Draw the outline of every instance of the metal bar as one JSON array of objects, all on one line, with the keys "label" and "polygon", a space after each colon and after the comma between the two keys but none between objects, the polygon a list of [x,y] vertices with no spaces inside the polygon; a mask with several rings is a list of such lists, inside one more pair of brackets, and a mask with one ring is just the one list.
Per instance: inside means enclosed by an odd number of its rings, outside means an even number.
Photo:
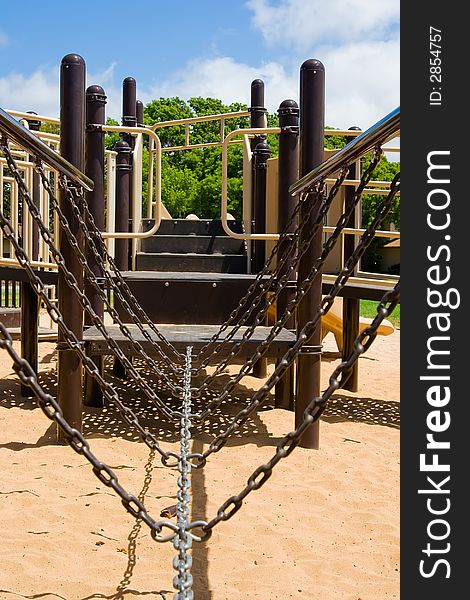
[{"label": "metal bar", "polygon": [[[194,144],[166,147],[162,148],[162,152],[171,152],[188,150],[205,148],[214,147],[223,147],[223,140],[217,142],[209,142]],[[243,142],[240,140],[235,140],[230,142],[230,144],[239,144]]]},{"label": "metal bar", "polygon": [[274,240],[279,238],[278,234],[238,234],[232,231],[229,225],[227,217],[228,195],[227,175],[228,159],[228,146],[231,140],[238,135],[261,134],[267,133],[280,134],[282,130],[278,127],[269,128],[256,129],[250,128],[236,130],[228,133],[222,145],[222,178],[221,201],[221,221],[224,231],[230,236],[236,239],[247,240]]},{"label": "metal bar", "polygon": [[[102,230],[104,226],[105,200],[104,196],[105,154],[104,132],[91,128],[86,131],[85,145],[85,172],[94,182],[94,189],[86,194],[86,200],[88,208],[97,227]],[[105,117],[106,96],[102,87],[98,85],[92,85],[86,89],[86,124],[105,124]],[[84,380],[84,405],[101,408],[104,404],[102,392],[98,382],[85,371]],[[102,319],[104,318],[104,303],[94,286],[86,279],[85,286],[85,292],[95,313]],[[98,261],[91,249],[87,248],[87,262],[94,276],[99,279],[103,277],[103,260]],[[101,374],[103,372],[103,358],[98,356],[92,358]],[[85,326],[91,326],[93,321],[87,311],[85,317]],[[103,259],[102,253],[97,247],[98,252]]]},{"label": "metal bar", "polygon": [[131,170],[130,162],[132,149],[126,141],[123,138],[116,143],[114,148],[117,153],[116,168],[116,196],[115,219],[115,226],[116,232],[126,232],[126,236],[115,240],[115,261],[116,265],[121,271],[125,271],[129,270],[128,258],[129,240],[128,242],[129,223],[130,188]]},{"label": "metal bar", "polygon": [[82,171],[72,164],[62,155],[56,152],[40,139],[19,123],[0,107],[0,130],[5,131],[9,139],[13,140],[20,146],[30,153],[60,172],[73,182],[88,191],[93,190],[93,183],[89,178],[84,175]]},{"label": "metal bar", "polygon": [[[254,163],[253,201],[254,229],[255,233],[259,233],[266,230],[266,189],[267,161],[271,155],[271,151],[268,144],[263,140],[258,143],[254,149],[253,153]],[[253,272],[257,273],[261,271],[265,263],[266,257],[265,244],[265,240],[255,240],[254,246]]]},{"label": "metal bar", "polygon": [[[325,78],[324,64],[314,58],[302,63],[300,74],[300,174],[301,178],[322,163],[324,151]],[[296,428],[303,420],[305,410],[313,398],[320,396],[321,352],[321,320],[319,319],[306,345],[318,349],[315,353],[299,353],[297,366],[298,378],[295,408],[295,420]],[[299,333],[310,322],[314,320],[320,308],[322,299],[322,280],[320,276],[304,296],[297,309],[297,328]],[[320,226],[299,263],[298,282],[302,283],[308,276],[315,260],[321,255],[323,234]],[[321,206],[321,195],[316,193],[302,204],[299,217],[300,223],[308,218],[307,223],[300,232],[300,243],[309,237]],[[315,421],[303,434],[300,441],[301,447],[319,449],[319,422]],[[312,211],[309,205],[311,201],[317,202]]]},{"label": "metal bar", "polygon": [[[21,283],[21,355],[31,366],[36,374],[38,371],[38,341],[39,319],[39,299],[30,281]],[[23,397],[27,397],[31,396],[32,392],[30,387],[22,383],[20,387],[20,392]]]},{"label": "metal bar", "polygon": [[[294,100],[284,100],[278,109],[279,125],[282,131],[279,136],[278,183],[278,230],[293,233],[298,224],[292,220],[297,200],[289,194],[289,186],[298,179],[299,173],[299,106]],[[295,366],[291,365],[284,375],[275,386],[275,407],[294,410],[294,388]],[[276,317],[278,321],[285,312],[286,308],[295,295],[295,290],[288,285],[280,293],[276,303]],[[286,240],[280,244],[277,257],[279,265],[290,247],[290,242]],[[292,316],[285,324],[286,329],[295,329],[295,320]],[[279,279],[286,275],[288,265],[286,264],[280,268],[278,275]],[[289,276],[289,283],[296,284],[296,272],[291,272]],[[288,230],[286,227],[291,223]]]},{"label": "metal bar", "polygon": [[192,124],[215,120],[238,118],[250,116],[250,111],[237,111],[239,112],[227,113],[223,113],[215,115],[208,115],[197,117],[193,117],[185,118],[177,120],[163,121],[153,124],[150,128],[154,131],[159,128],[175,126],[186,124]]},{"label": "metal bar", "polygon": [[[143,127],[121,127],[123,126],[93,125],[97,128],[105,132],[125,132],[136,136],[142,134],[148,135],[155,143],[155,151],[157,166],[156,191],[156,197],[154,217],[155,223],[152,228],[145,232],[102,232],[102,238],[128,239],[132,238],[141,239],[154,235],[158,229],[160,225],[162,217],[161,190],[161,145],[159,137],[151,129]],[[108,194],[108,203],[111,196]]]},{"label": "metal bar", "polygon": [[[60,87],[61,97],[61,141],[60,148],[62,156],[81,173],[84,168],[85,102],[85,63],[81,55],[69,54],[62,59]],[[65,420],[73,427],[81,432],[82,428],[82,365],[78,354],[72,349],[63,349],[66,343],[65,333],[60,329],[58,336],[59,347],[58,358],[58,402],[62,409]],[[58,279],[58,307],[67,327],[81,340],[83,335],[83,311],[77,296],[71,292],[63,272],[59,270]],[[83,285],[83,272],[77,254],[70,244],[64,231],[59,228],[59,248],[63,256],[67,268],[74,276],[80,289]],[[59,204],[79,244],[83,245],[83,236],[64,189],[60,189]],[[60,442],[65,441],[63,431],[58,429],[58,438]]]},{"label": "metal bar", "polygon": [[315,183],[319,181],[328,174],[334,172],[344,164],[349,164],[380,143],[383,144],[387,140],[396,135],[400,127],[400,108],[398,107],[376,123],[350,143],[336,153],[301,177],[298,182],[291,186],[290,193],[294,195],[311,188]]},{"label": "metal bar", "polygon": [[[342,313],[343,327],[343,342],[342,355],[343,361],[347,360],[354,350],[354,343],[359,333],[360,307],[360,300],[355,298],[346,298],[343,299]],[[359,381],[359,361],[356,361],[351,370],[350,375],[342,387],[350,391],[357,392]],[[356,241],[355,236],[348,233],[343,236],[343,266],[354,252]],[[346,187],[344,191],[344,211],[348,210],[354,203],[355,188]],[[357,158],[350,166],[348,176],[352,179],[357,179],[360,175],[360,162]],[[356,228],[356,212],[354,211],[350,216],[346,225],[350,228]],[[359,127],[352,127],[350,130],[355,132],[360,131]],[[351,142],[355,138],[347,137],[347,143]]]}]

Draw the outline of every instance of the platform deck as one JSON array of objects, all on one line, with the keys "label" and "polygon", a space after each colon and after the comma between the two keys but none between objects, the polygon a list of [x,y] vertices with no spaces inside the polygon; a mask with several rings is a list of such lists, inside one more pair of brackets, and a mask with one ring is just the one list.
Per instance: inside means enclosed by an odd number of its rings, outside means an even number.
[{"label": "platform deck", "polygon": [[[187,346],[192,346],[197,353],[221,328],[217,325],[182,325],[162,324],[157,326],[162,335],[178,350],[185,350]],[[111,355],[111,350],[103,336],[94,326],[85,331],[83,337],[88,354]],[[272,342],[265,356],[270,357],[280,357],[296,342],[295,334],[283,328]],[[258,326],[252,335],[244,345],[237,357],[241,358],[252,355],[256,347],[267,338],[272,328],[268,327]],[[130,356],[135,354],[132,345],[116,324],[106,327],[110,337],[117,342],[124,353]],[[138,341],[149,355],[156,354],[155,348],[145,337],[136,325],[127,325],[134,340]],[[218,354],[218,359],[230,352],[234,344],[242,340],[243,335],[248,327],[241,327],[230,342],[226,344],[222,354]],[[157,335],[147,326],[145,327],[154,342],[161,343]],[[222,334],[222,338],[230,332],[230,327]]]}]

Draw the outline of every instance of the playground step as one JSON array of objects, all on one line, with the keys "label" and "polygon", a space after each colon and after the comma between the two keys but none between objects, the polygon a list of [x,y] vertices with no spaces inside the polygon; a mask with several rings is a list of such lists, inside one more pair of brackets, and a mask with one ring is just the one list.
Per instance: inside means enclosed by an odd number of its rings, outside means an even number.
[{"label": "playground step", "polygon": [[[194,353],[199,350],[219,331],[219,327],[215,325],[179,325],[158,324],[158,328],[168,341],[181,351],[185,351],[188,345],[193,347]],[[84,336],[85,347],[88,354],[112,354],[109,345],[103,338],[102,334],[94,327],[93,327],[85,331]],[[266,356],[273,357],[281,357],[296,340],[296,336],[283,328],[268,348]],[[260,326],[255,328],[254,334],[247,341],[236,358],[245,358],[252,355],[253,351],[260,343],[266,339],[271,330],[269,327]],[[132,348],[129,348],[129,341],[123,334],[118,326],[110,326],[107,330],[109,335],[116,341],[125,353],[132,352]],[[138,340],[149,354],[155,354],[155,350],[136,325],[129,325],[129,329],[134,340]],[[240,342],[246,329],[243,325],[223,350],[223,356],[228,355],[235,343]],[[148,332],[154,341],[158,343],[159,339],[153,331],[147,328]],[[219,362],[222,354],[217,354],[215,360]],[[227,331],[222,333],[222,338],[227,335]]]},{"label": "playground step", "polygon": [[[227,273],[187,272],[132,271],[123,273],[124,278],[136,298],[151,320],[156,323],[191,324],[220,324],[226,321],[254,280],[254,275]],[[116,300],[116,307],[122,319],[128,318],[120,303]],[[246,324],[253,323],[252,317]]]},{"label": "playground step", "polygon": [[246,273],[247,267],[247,263],[246,256],[238,254],[211,254],[189,253],[177,253],[173,252],[161,253],[139,252],[136,256],[136,271],[156,271],[171,272],[176,271],[187,272],[232,273]]},{"label": "playground step", "polygon": [[[191,219],[162,219],[161,223],[158,230],[157,235],[194,235],[227,236],[222,226],[220,219],[193,220]],[[239,221],[229,220],[230,228],[236,233],[243,233],[243,224]],[[142,230],[145,231],[150,229],[155,223],[155,219],[142,219]]]},{"label": "playground step", "polygon": [[177,235],[168,234],[166,235],[156,235],[143,239],[141,245],[141,253],[171,253],[218,254],[245,254],[245,246],[243,241],[225,236]]}]

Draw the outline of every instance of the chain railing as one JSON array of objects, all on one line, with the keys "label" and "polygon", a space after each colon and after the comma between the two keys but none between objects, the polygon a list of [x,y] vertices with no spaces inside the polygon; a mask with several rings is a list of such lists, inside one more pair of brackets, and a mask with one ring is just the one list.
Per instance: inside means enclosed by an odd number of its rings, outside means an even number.
[{"label": "chain railing", "polygon": [[[7,352],[22,383],[30,387],[46,417],[58,424],[71,448],[89,462],[96,477],[117,494],[126,510],[149,527],[153,539],[158,542],[172,541],[177,552],[173,564],[176,574],[173,582],[176,600],[192,599],[191,551],[192,543],[208,539],[218,524],[231,518],[241,507],[246,497],[266,483],[278,463],[293,451],[308,428],[319,419],[333,393],[344,383],[357,360],[371,345],[383,320],[391,313],[400,300],[399,283],[383,297],[372,324],[359,334],[348,357],[333,371],[326,390],[317,397],[311,398],[298,425],[279,442],[271,459],[254,470],[240,492],[223,502],[211,520],[190,520],[191,468],[202,468],[209,457],[222,449],[230,438],[266,401],[270,392],[297,358],[319,323],[341,293],[358,263],[384,221],[399,190],[399,175],[394,179],[385,197],[380,201],[374,219],[360,237],[356,246],[311,320],[304,324],[293,344],[278,361],[273,372],[250,400],[211,441],[204,452],[190,452],[191,429],[214,413],[228,397],[233,389],[267,351],[275,338],[294,313],[313,285],[318,284],[322,266],[343,232],[381,156],[381,146],[399,127],[399,114],[393,114],[351,143],[353,147],[341,152],[295,184],[291,190],[301,195],[293,218],[299,221],[294,233],[282,233],[278,243],[291,243],[276,268],[269,270],[270,261],[278,250],[277,246],[249,293],[255,295],[248,307],[248,293],[209,343],[194,358],[191,346],[182,355],[161,335],[152,347],[163,361],[168,375],[132,335],[124,320],[120,318],[103,290],[103,278],[112,289],[148,341],[153,340],[146,330],[153,325],[132,296],[110,256],[87,208],[83,192],[93,185],[85,176],[57,155],[43,152],[42,142],[32,141],[30,134],[18,134],[13,124],[0,113],[1,150],[22,201],[53,257],[67,285],[113,352],[139,387],[167,419],[179,424],[180,442],[179,452],[164,450],[155,435],[142,425],[134,411],[124,404],[118,393],[85,350],[81,341],[68,325],[59,309],[50,299],[45,285],[41,280],[8,215],[0,208],[0,228],[32,286],[61,332],[63,343],[77,354],[85,370],[99,385],[106,399],[115,404],[125,422],[136,428],[140,438],[151,450],[158,453],[164,466],[179,470],[176,521],[153,519],[140,498],[130,493],[122,486],[113,470],[95,456],[83,434],[68,423],[57,400],[43,390],[31,365],[17,354],[8,330],[0,322],[0,348]],[[192,399],[206,390],[252,335],[270,307],[285,287],[321,223],[346,174],[348,165],[369,149],[373,151],[372,161],[358,184],[353,201],[341,216],[307,275],[298,285],[265,339],[252,352],[240,369],[199,413],[192,412]],[[162,400],[108,331],[103,318],[98,315],[67,264],[49,229],[44,223],[10,149],[10,138],[36,157],[36,171],[53,207],[62,231],[75,252],[86,278],[122,331],[135,353],[143,359],[145,366],[158,376],[172,393],[181,399],[181,406],[177,411]],[[57,184],[68,200],[80,229],[84,233],[86,248],[92,252],[95,259],[108,260],[112,273],[97,279],[87,264],[86,253],[79,245],[76,233],[61,210],[44,164],[59,170]],[[230,351],[218,362],[213,375],[205,377],[199,386],[192,386],[192,376],[198,372],[192,361],[197,358],[201,369],[214,360],[230,342]],[[300,208],[321,204],[321,208],[312,231],[305,232],[309,218],[299,219]],[[234,334],[247,319],[255,313],[254,324],[247,327],[241,341],[233,343]],[[261,300],[266,290],[266,275],[274,294],[264,307]],[[325,194],[325,181],[338,171],[332,189]],[[231,327],[225,339],[220,336]]]}]

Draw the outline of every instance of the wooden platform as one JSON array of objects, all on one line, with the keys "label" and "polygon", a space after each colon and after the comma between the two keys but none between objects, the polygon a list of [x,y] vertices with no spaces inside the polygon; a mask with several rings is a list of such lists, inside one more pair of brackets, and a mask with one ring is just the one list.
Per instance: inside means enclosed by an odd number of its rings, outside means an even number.
[{"label": "wooden platform", "polygon": [[[184,351],[187,346],[192,346],[197,353],[221,328],[217,325],[175,325],[163,324],[157,326],[162,335],[178,350]],[[112,353],[107,343],[100,332],[93,327],[86,330],[83,337],[87,353],[93,355],[104,355]],[[272,342],[265,356],[278,358],[283,355],[296,341],[296,336],[290,331],[283,329]],[[258,326],[251,337],[244,345],[237,357],[241,358],[251,356],[256,347],[269,336],[271,328]],[[129,356],[136,355],[127,337],[124,336],[117,325],[107,326],[110,337],[117,342],[124,353]],[[127,325],[134,340],[139,341],[149,355],[156,354],[154,347],[144,336],[136,325]],[[247,327],[240,327],[236,334],[217,357],[217,361],[228,354],[235,343],[241,340]],[[149,332],[151,339],[157,343],[161,343],[158,337],[147,325],[145,329]],[[230,332],[230,328],[221,335],[223,336]]]}]

